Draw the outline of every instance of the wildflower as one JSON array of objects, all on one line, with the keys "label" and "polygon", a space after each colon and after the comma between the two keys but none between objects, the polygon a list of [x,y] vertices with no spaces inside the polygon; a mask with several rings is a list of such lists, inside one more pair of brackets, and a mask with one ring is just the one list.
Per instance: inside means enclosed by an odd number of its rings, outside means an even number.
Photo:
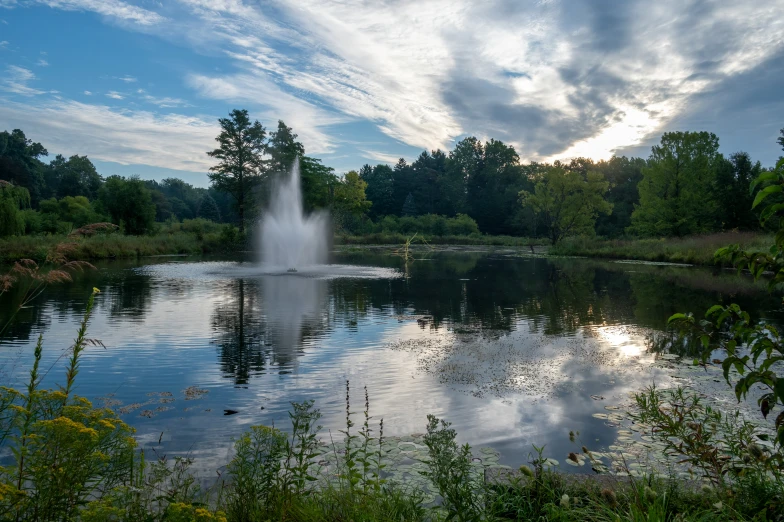
[{"label": "wildflower", "polygon": [[570,498],[567,494],[563,494],[560,500],[560,506],[563,508],[568,508],[569,506]]}]

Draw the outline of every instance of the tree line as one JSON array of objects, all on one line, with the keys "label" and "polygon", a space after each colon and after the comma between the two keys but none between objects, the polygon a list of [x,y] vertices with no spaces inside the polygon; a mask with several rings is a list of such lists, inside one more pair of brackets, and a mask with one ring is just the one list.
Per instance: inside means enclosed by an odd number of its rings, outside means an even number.
[{"label": "tree line", "polygon": [[[319,159],[309,156],[293,130],[282,121],[270,132],[258,121],[252,121],[247,111],[237,109],[221,120],[216,149],[205,152],[217,163],[209,170],[210,188],[199,188],[173,177],[160,182],[133,177],[101,176],[86,156],[56,157],[47,164],[41,159],[49,155],[44,146],[27,138],[21,129],[0,134],[0,236],[63,232],[99,221],[112,221],[130,235],[154,231],[156,222],[200,218],[237,225],[242,233],[264,207],[277,177],[289,171],[298,159],[305,210],[329,209],[338,230],[352,234],[417,231],[439,235],[476,233],[548,238],[553,244],[571,235],[624,236],[682,236],[733,229],[754,230],[760,226],[749,192],[750,182],[767,169],[743,151],[726,156],[719,152],[719,138],[710,132],[666,132],[647,159],[621,156],[599,161],[583,158],[548,163],[522,162],[514,147],[494,139],[484,142],[472,136],[460,140],[451,151],[424,151],[411,164],[402,158],[393,166],[368,164],[339,176]],[[784,149],[784,128],[776,142]]]}]

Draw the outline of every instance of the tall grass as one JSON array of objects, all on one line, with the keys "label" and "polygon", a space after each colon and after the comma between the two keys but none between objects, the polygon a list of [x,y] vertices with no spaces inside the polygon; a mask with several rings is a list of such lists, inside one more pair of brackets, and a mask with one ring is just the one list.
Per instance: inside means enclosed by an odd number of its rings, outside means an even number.
[{"label": "tall grass", "polygon": [[233,252],[244,247],[244,242],[233,227],[226,225],[222,226],[212,223],[208,226],[200,227],[183,223],[162,226],[155,235],[136,236],[124,235],[118,233],[104,234],[97,234],[90,236],[60,235],[18,236],[0,239],[0,264],[8,264],[24,259],[30,259],[40,263],[46,260],[52,251],[58,251],[69,260],[90,260],[139,257],[157,255],[186,254],[201,254],[225,252]]},{"label": "tall grass", "polygon": [[678,238],[621,239],[569,238],[550,248],[549,253],[553,255],[597,257],[601,258],[639,260],[657,262],[685,263],[703,265],[715,265],[719,263],[713,258],[716,250],[729,244],[740,244],[742,248],[750,249],[770,247],[771,235],[753,232],[723,232],[706,235]]}]

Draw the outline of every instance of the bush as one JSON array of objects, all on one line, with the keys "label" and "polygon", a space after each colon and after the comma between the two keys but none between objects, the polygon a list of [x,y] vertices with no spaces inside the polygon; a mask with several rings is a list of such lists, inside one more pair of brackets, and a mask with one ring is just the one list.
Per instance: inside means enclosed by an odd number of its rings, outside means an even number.
[{"label": "bush", "polygon": [[448,235],[463,236],[479,234],[479,228],[475,221],[465,214],[459,214],[453,218],[447,218],[440,215],[428,214],[414,217],[408,216],[399,218],[395,216],[385,216],[375,227],[377,232],[390,233],[399,233],[410,235],[415,233],[427,236],[444,236]]}]

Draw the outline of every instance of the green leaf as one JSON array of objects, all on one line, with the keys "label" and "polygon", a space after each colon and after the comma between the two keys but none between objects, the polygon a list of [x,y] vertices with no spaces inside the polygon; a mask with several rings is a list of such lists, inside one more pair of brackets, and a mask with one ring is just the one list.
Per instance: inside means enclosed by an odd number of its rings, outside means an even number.
[{"label": "green leaf", "polygon": [[668,324],[675,321],[679,320],[683,320],[687,318],[686,314],[682,313],[676,313],[671,316],[668,320]]},{"label": "green leaf", "polygon": [[766,187],[759,192],[755,198],[752,205],[752,209],[757,207],[760,203],[770,195],[774,193],[782,192],[784,189],[782,186],[777,184]]},{"label": "green leaf", "polygon": [[720,305],[714,305],[706,311],[705,316],[706,317],[708,317],[721,310],[724,308]]},{"label": "green leaf", "polygon": [[774,392],[778,401],[784,406],[784,376],[780,377],[777,377],[774,387]]},{"label": "green leaf", "polygon": [[777,177],[777,173],[773,172],[767,172],[762,174],[750,183],[750,194],[753,194],[756,187],[760,182],[775,180]]}]

